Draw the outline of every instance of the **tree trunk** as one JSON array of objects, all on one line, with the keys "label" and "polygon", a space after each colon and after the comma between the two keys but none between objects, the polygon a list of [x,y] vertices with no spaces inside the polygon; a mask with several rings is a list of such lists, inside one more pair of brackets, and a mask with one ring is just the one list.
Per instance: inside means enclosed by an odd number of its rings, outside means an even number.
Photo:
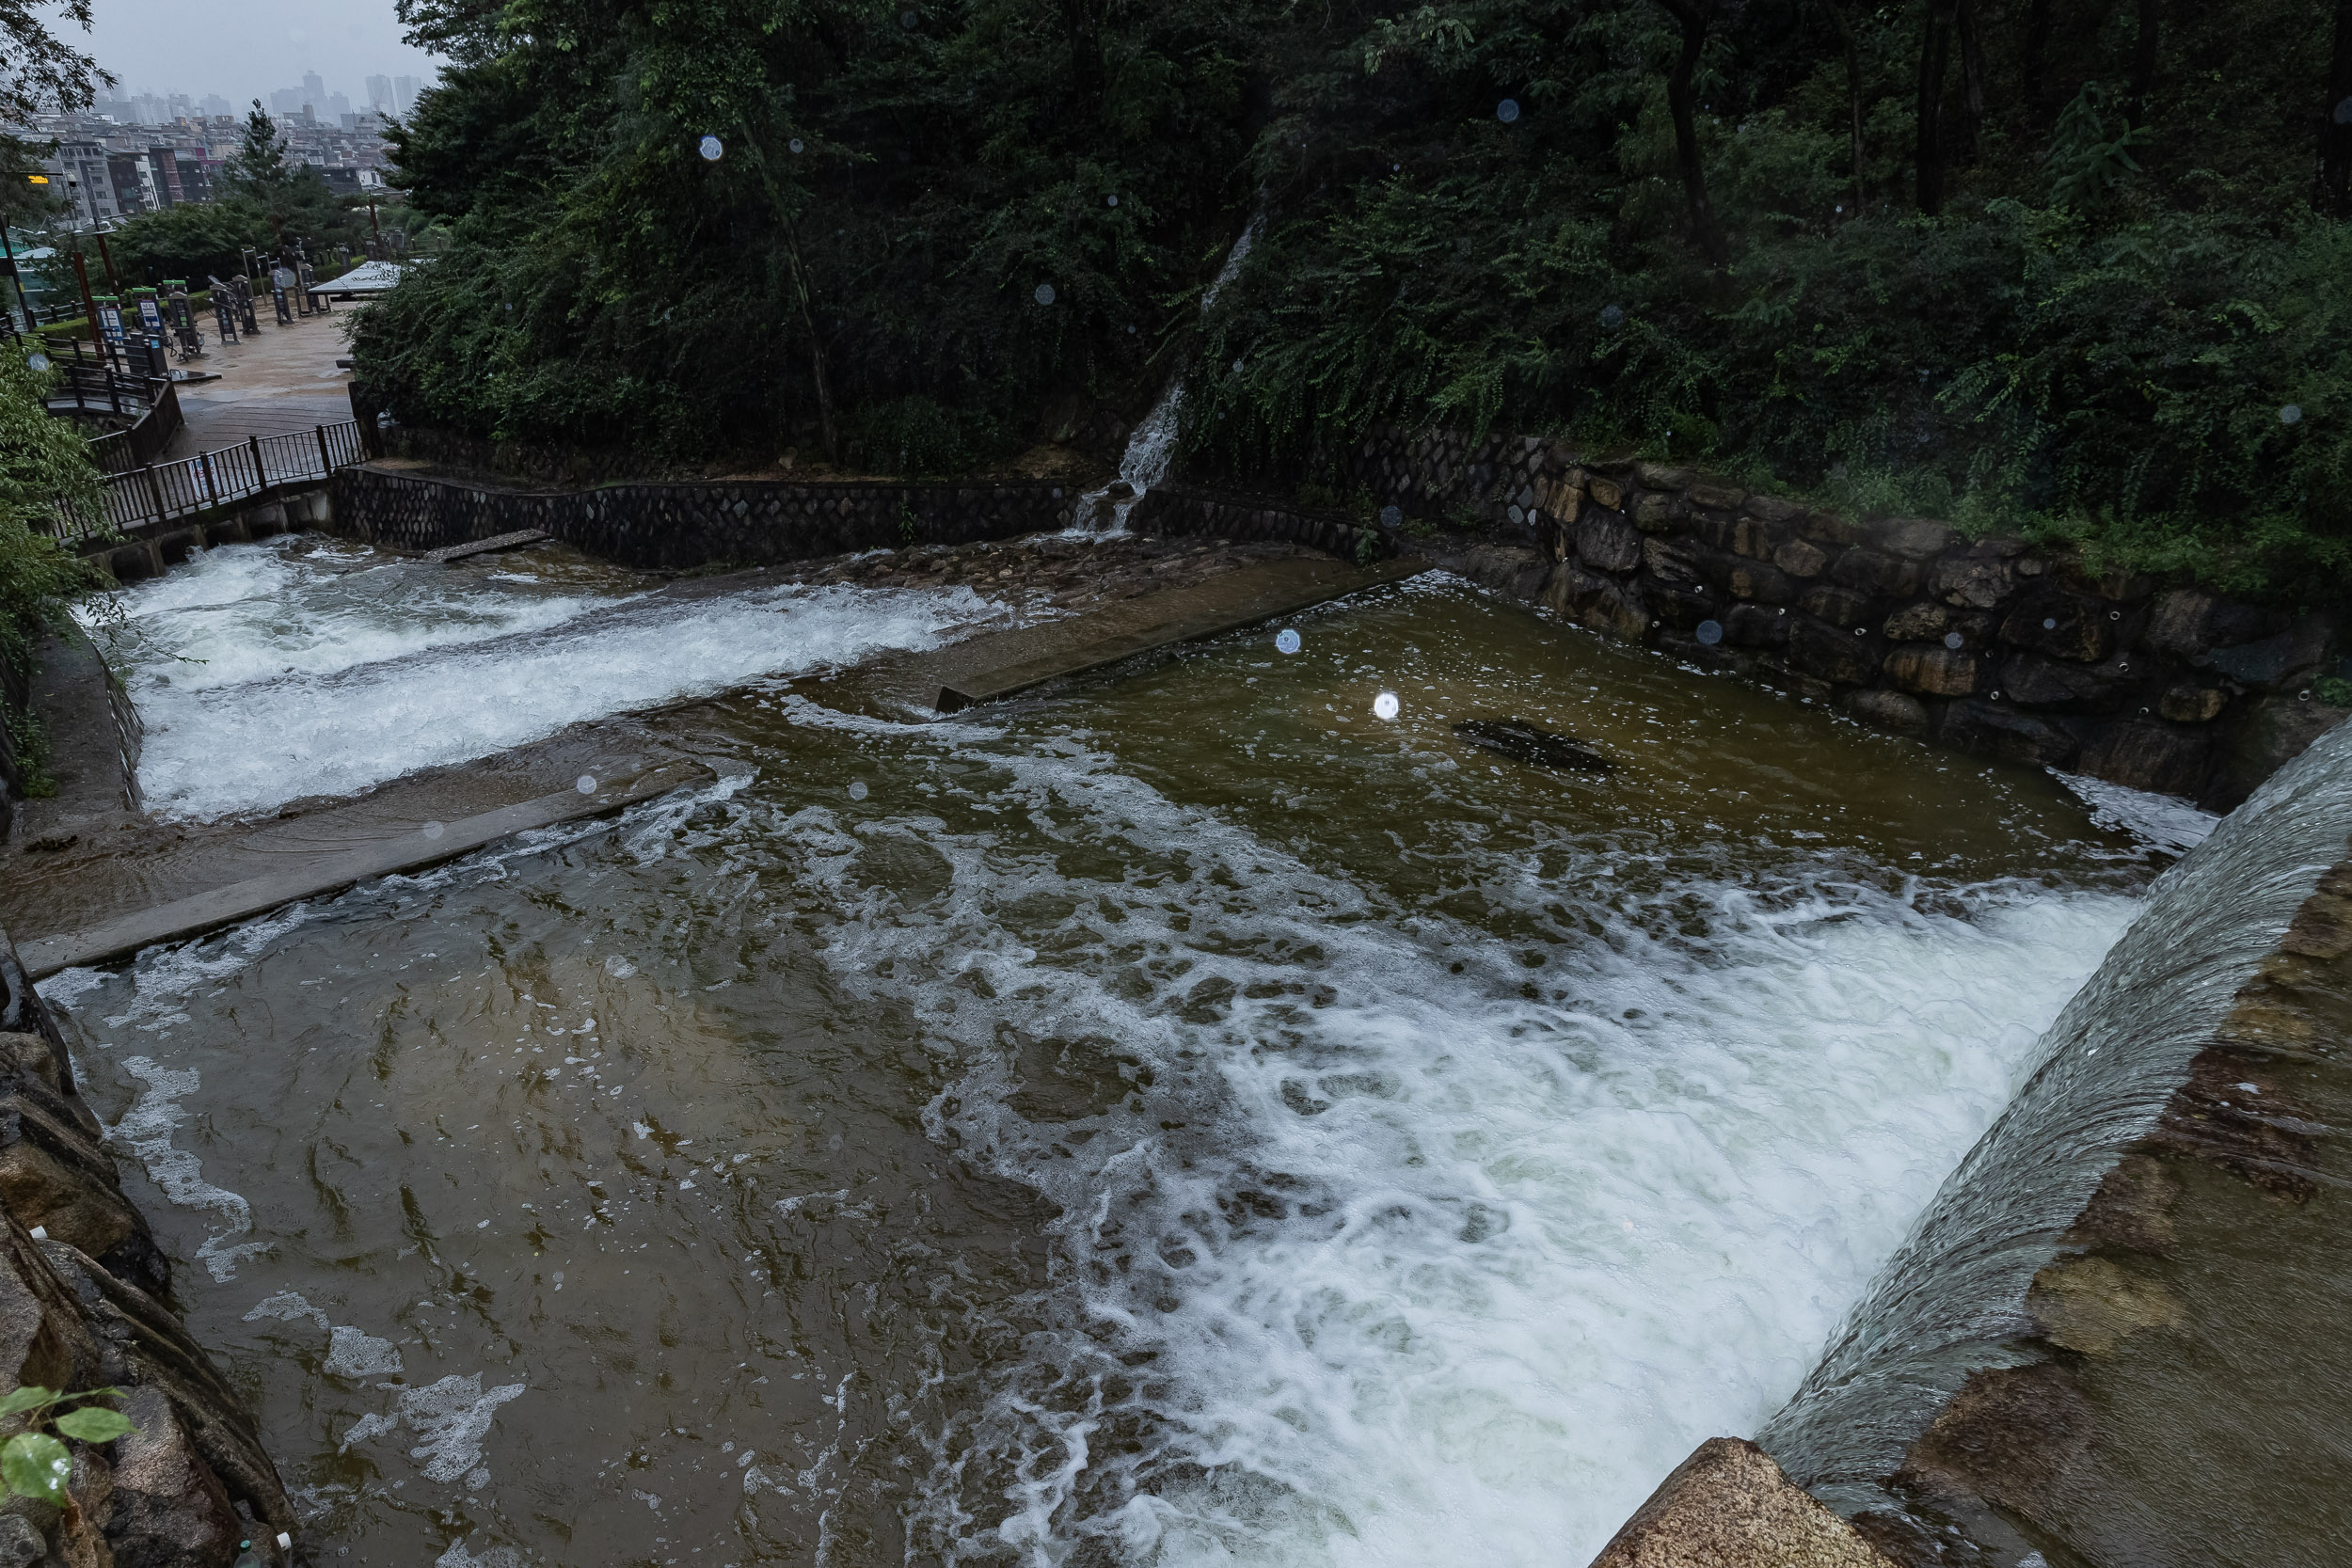
[{"label": "tree trunk", "polygon": [[1853,216],[1860,217],[1866,209],[1865,142],[1865,125],[1858,43],[1855,20],[1849,5],[1842,4],[1832,7],[1842,39],[1848,85],[1851,119],[1851,153],[1853,187]]},{"label": "tree trunk", "polygon": [[2047,119],[2050,110],[2046,74],[2046,55],[2053,24],[2052,0],[2030,0],[2026,30],[2021,52],[2021,70],[2025,100],[2029,110],[2037,120]]},{"label": "tree trunk", "polygon": [[797,228],[787,222],[786,231],[796,297],[810,341],[810,366],[820,422],[820,435],[829,463],[838,467],[841,458],[836,422],[830,393],[829,377],[822,339],[813,314],[812,300],[797,242]]},{"label": "tree trunk", "polygon": [[1099,0],[1060,0],[1071,52],[1073,93],[1081,120],[1089,124],[1099,116],[1104,76],[1101,33],[1102,22]]},{"label": "tree trunk", "polygon": [[1676,132],[1677,163],[1688,203],[1693,244],[1719,269],[1729,262],[1728,244],[1708,200],[1695,129],[1694,78],[1714,10],[1714,0],[1657,0],[1681,27],[1682,48],[1668,79],[1668,102]]},{"label": "tree trunk", "polygon": [[1963,121],[1961,146],[1972,155],[1977,146],[1985,109],[1984,67],[1980,37],[1975,15],[1975,0],[1959,0],[1954,11],[1962,61]]},{"label": "tree trunk", "polygon": [[2337,0],[2333,48],[2320,136],[2320,162],[2323,209],[2337,218],[2352,217],[2352,0]]},{"label": "tree trunk", "polygon": [[2159,0],[2137,0],[2137,27],[2132,62],[2127,120],[2135,128],[2145,125],[2148,121],[2158,60],[2159,38]]},{"label": "tree trunk", "polygon": [[1916,206],[1922,215],[1939,215],[1943,210],[1945,161],[1942,106],[1952,29],[1954,7],[1952,0],[1931,0],[1926,12],[1926,31],[1921,49],[1916,110]]}]

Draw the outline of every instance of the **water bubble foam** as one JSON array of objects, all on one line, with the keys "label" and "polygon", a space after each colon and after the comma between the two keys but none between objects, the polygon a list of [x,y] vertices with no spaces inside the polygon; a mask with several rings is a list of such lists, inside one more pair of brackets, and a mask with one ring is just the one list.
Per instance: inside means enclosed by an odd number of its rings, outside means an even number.
[{"label": "water bubble foam", "polygon": [[1385,721],[1391,721],[1397,718],[1401,709],[1400,700],[1393,691],[1382,691],[1375,698],[1373,705],[1373,711],[1375,717]]},{"label": "water bubble foam", "polygon": [[1275,641],[1277,650],[1286,655],[1297,653],[1302,645],[1302,641],[1299,632],[1294,628],[1285,628],[1278,633]]}]

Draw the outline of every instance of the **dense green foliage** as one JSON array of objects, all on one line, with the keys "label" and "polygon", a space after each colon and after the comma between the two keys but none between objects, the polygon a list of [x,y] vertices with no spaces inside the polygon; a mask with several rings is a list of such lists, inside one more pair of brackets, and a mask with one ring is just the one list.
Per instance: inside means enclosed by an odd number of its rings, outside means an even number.
[{"label": "dense green foliage", "polygon": [[[60,497],[95,509],[100,501],[100,475],[78,426],[47,414],[42,399],[56,372],[34,372],[21,349],[0,350],[0,658],[20,671],[30,669],[33,646],[40,632],[97,584],[88,567],[38,525],[48,518]],[[20,760],[38,776],[46,743],[36,715],[14,713],[0,700],[0,720],[10,726]]]},{"label": "dense green foliage", "polygon": [[[2322,174],[2334,8],[2311,0],[2146,8],[2087,0],[1961,0],[1867,7],[1826,1],[1491,0],[1290,8],[1170,0],[860,5],[825,0],[607,0],[580,10],[534,0],[411,0],[410,22],[465,62],[421,103],[399,148],[415,205],[451,222],[450,249],[370,315],[358,339],[364,379],[401,417],[488,434],[693,452],[834,442],[877,467],[950,467],[1050,432],[1094,401],[1135,416],[1179,366],[1196,365],[1185,439],[1204,461],[1297,480],[1374,422],[1495,425],[1703,464],[1865,510],[1915,510],[2082,542],[2097,560],[2198,576],[2235,591],[2310,600],[2351,584],[2351,248]],[[1668,89],[1683,37],[1670,8],[1712,18],[1691,78],[1692,137],[1711,220],[1687,192]],[[1198,292],[1248,218],[1264,226],[1244,274],[1202,319]],[[1921,87],[1935,49],[1947,58],[1940,93]]]}]

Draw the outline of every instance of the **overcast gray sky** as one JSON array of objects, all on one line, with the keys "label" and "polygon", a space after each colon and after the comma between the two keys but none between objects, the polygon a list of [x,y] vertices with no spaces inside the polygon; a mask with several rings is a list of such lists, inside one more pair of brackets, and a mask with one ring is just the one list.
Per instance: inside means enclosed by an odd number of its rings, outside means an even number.
[{"label": "overcast gray sky", "polygon": [[364,78],[370,74],[433,76],[436,57],[404,44],[391,0],[237,0],[213,6],[183,0],[94,0],[94,30],[60,29],[120,79],[121,93],[216,92],[242,109],[249,100],[279,87],[298,87],[305,70],[318,71],[327,92],[343,91],[357,106],[365,106]]}]

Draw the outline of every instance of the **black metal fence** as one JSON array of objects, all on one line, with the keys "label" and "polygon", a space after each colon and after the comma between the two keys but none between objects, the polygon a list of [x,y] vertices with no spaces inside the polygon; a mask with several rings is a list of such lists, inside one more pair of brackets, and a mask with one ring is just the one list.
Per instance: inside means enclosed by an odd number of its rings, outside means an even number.
[{"label": "black metal fence", "polygon": [[367,456],[356,420],[279,436],[248,438],[246,442],[164,464],[151,463],[106,477],[99,507],[94,511],[64,502],[56,512],[55,533],[69,542],[80,545],[135,533],[154,526],[195,517],[236,502],[262,498],[278,486],[326,480],[336,469],[363,462]]}]

